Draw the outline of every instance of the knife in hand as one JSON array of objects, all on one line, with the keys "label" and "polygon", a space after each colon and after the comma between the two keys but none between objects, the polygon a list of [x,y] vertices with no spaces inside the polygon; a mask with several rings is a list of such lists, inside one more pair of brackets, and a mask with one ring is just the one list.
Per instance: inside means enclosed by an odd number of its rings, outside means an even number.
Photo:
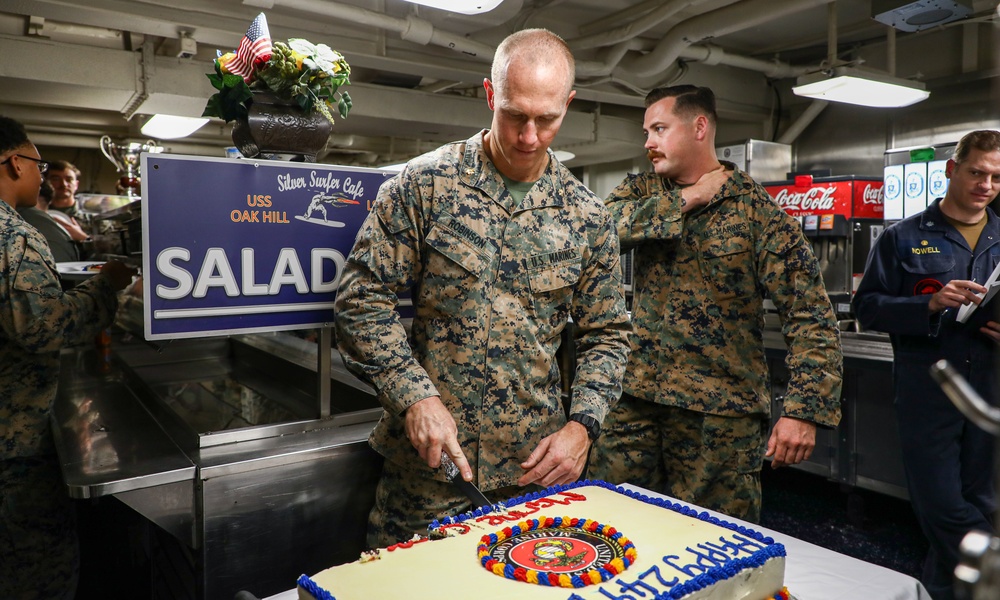
[{"label": "knife in hand", "polygon": [[492,506],[492,504],[483,494],[476,485],[463,479],[458,468],[447,453],[442,450],[441,466],[444,468],[447,479],[472,501],[473,505],[477,508]]}]

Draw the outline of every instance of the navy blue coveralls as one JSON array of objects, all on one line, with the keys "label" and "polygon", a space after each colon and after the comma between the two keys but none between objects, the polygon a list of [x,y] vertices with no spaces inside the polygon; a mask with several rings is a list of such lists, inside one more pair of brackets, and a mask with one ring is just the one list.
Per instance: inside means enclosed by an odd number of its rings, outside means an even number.
[{"label": "navy blue coveralls", "polygon": [[996,299],[974,311],[965,324],[956,322],[957,308],[930,315],[928,305],[932,294],[954,279],[985,281],[1000,261],[1000,224],[996,215],[987,208],[987,223],[973,252],[961,234],[943,217],[937,200],[923,212],[886,228],[869,255],[865,272],[852,304],[862,327],[889,333],[894,353],[893,373],[897,419],[911,503],[930,547],[921,579],[935,600],[954,598],[952,585],[960,541],[969,530],[991,531],[996,505],[994,482],[994,439],[962,416],[929,375],[930,365],[944,358],[989,402],[998,405],[998,357],[1000,346],[978,330],[988,320],[998,320],[1000,300]]}]

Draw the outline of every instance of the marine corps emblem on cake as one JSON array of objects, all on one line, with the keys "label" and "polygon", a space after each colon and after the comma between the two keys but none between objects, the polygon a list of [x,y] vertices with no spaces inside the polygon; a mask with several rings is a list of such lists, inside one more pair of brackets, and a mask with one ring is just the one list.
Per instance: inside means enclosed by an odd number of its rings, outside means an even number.
[{"label": "marine corps emblem on cake", "polygon": [[493,534],[483,536],[478,547],[478,557],[485,568],[500,576],[539,585],[578,588],[608,580],[627,569],[635,560],[637,555],[634,545],[620,532],[614,528],[591,520],[565,517],[541,517],[526,520]]}]

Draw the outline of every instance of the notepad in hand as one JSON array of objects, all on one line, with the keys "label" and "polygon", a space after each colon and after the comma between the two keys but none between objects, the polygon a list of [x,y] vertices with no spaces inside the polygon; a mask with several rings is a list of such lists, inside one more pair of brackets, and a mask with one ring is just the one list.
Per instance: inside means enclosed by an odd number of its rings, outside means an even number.
[{"label": "notepad in hand", "polygon": [[986,304],[1000,291],[1000,264],[998,264],[988,279],[983,285],[987,288],[986,292],[976,295],[983,300],[978,304],[971,302],[960,307],[956,319],[959,323],[965,323],[977,308]]}]

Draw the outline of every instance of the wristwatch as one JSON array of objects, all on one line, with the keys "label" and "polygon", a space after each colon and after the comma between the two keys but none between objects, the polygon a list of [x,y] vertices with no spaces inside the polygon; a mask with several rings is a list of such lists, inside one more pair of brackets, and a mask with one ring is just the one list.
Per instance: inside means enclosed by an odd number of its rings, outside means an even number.
[{"label": "wristwatch", "polygon": [[574,421],[583,425],[586,429],[589,437],[592,442],[597,440],[601,433],[601,425],[594,417],[581,413],[575,413],[569,416],[569,421]]}]

